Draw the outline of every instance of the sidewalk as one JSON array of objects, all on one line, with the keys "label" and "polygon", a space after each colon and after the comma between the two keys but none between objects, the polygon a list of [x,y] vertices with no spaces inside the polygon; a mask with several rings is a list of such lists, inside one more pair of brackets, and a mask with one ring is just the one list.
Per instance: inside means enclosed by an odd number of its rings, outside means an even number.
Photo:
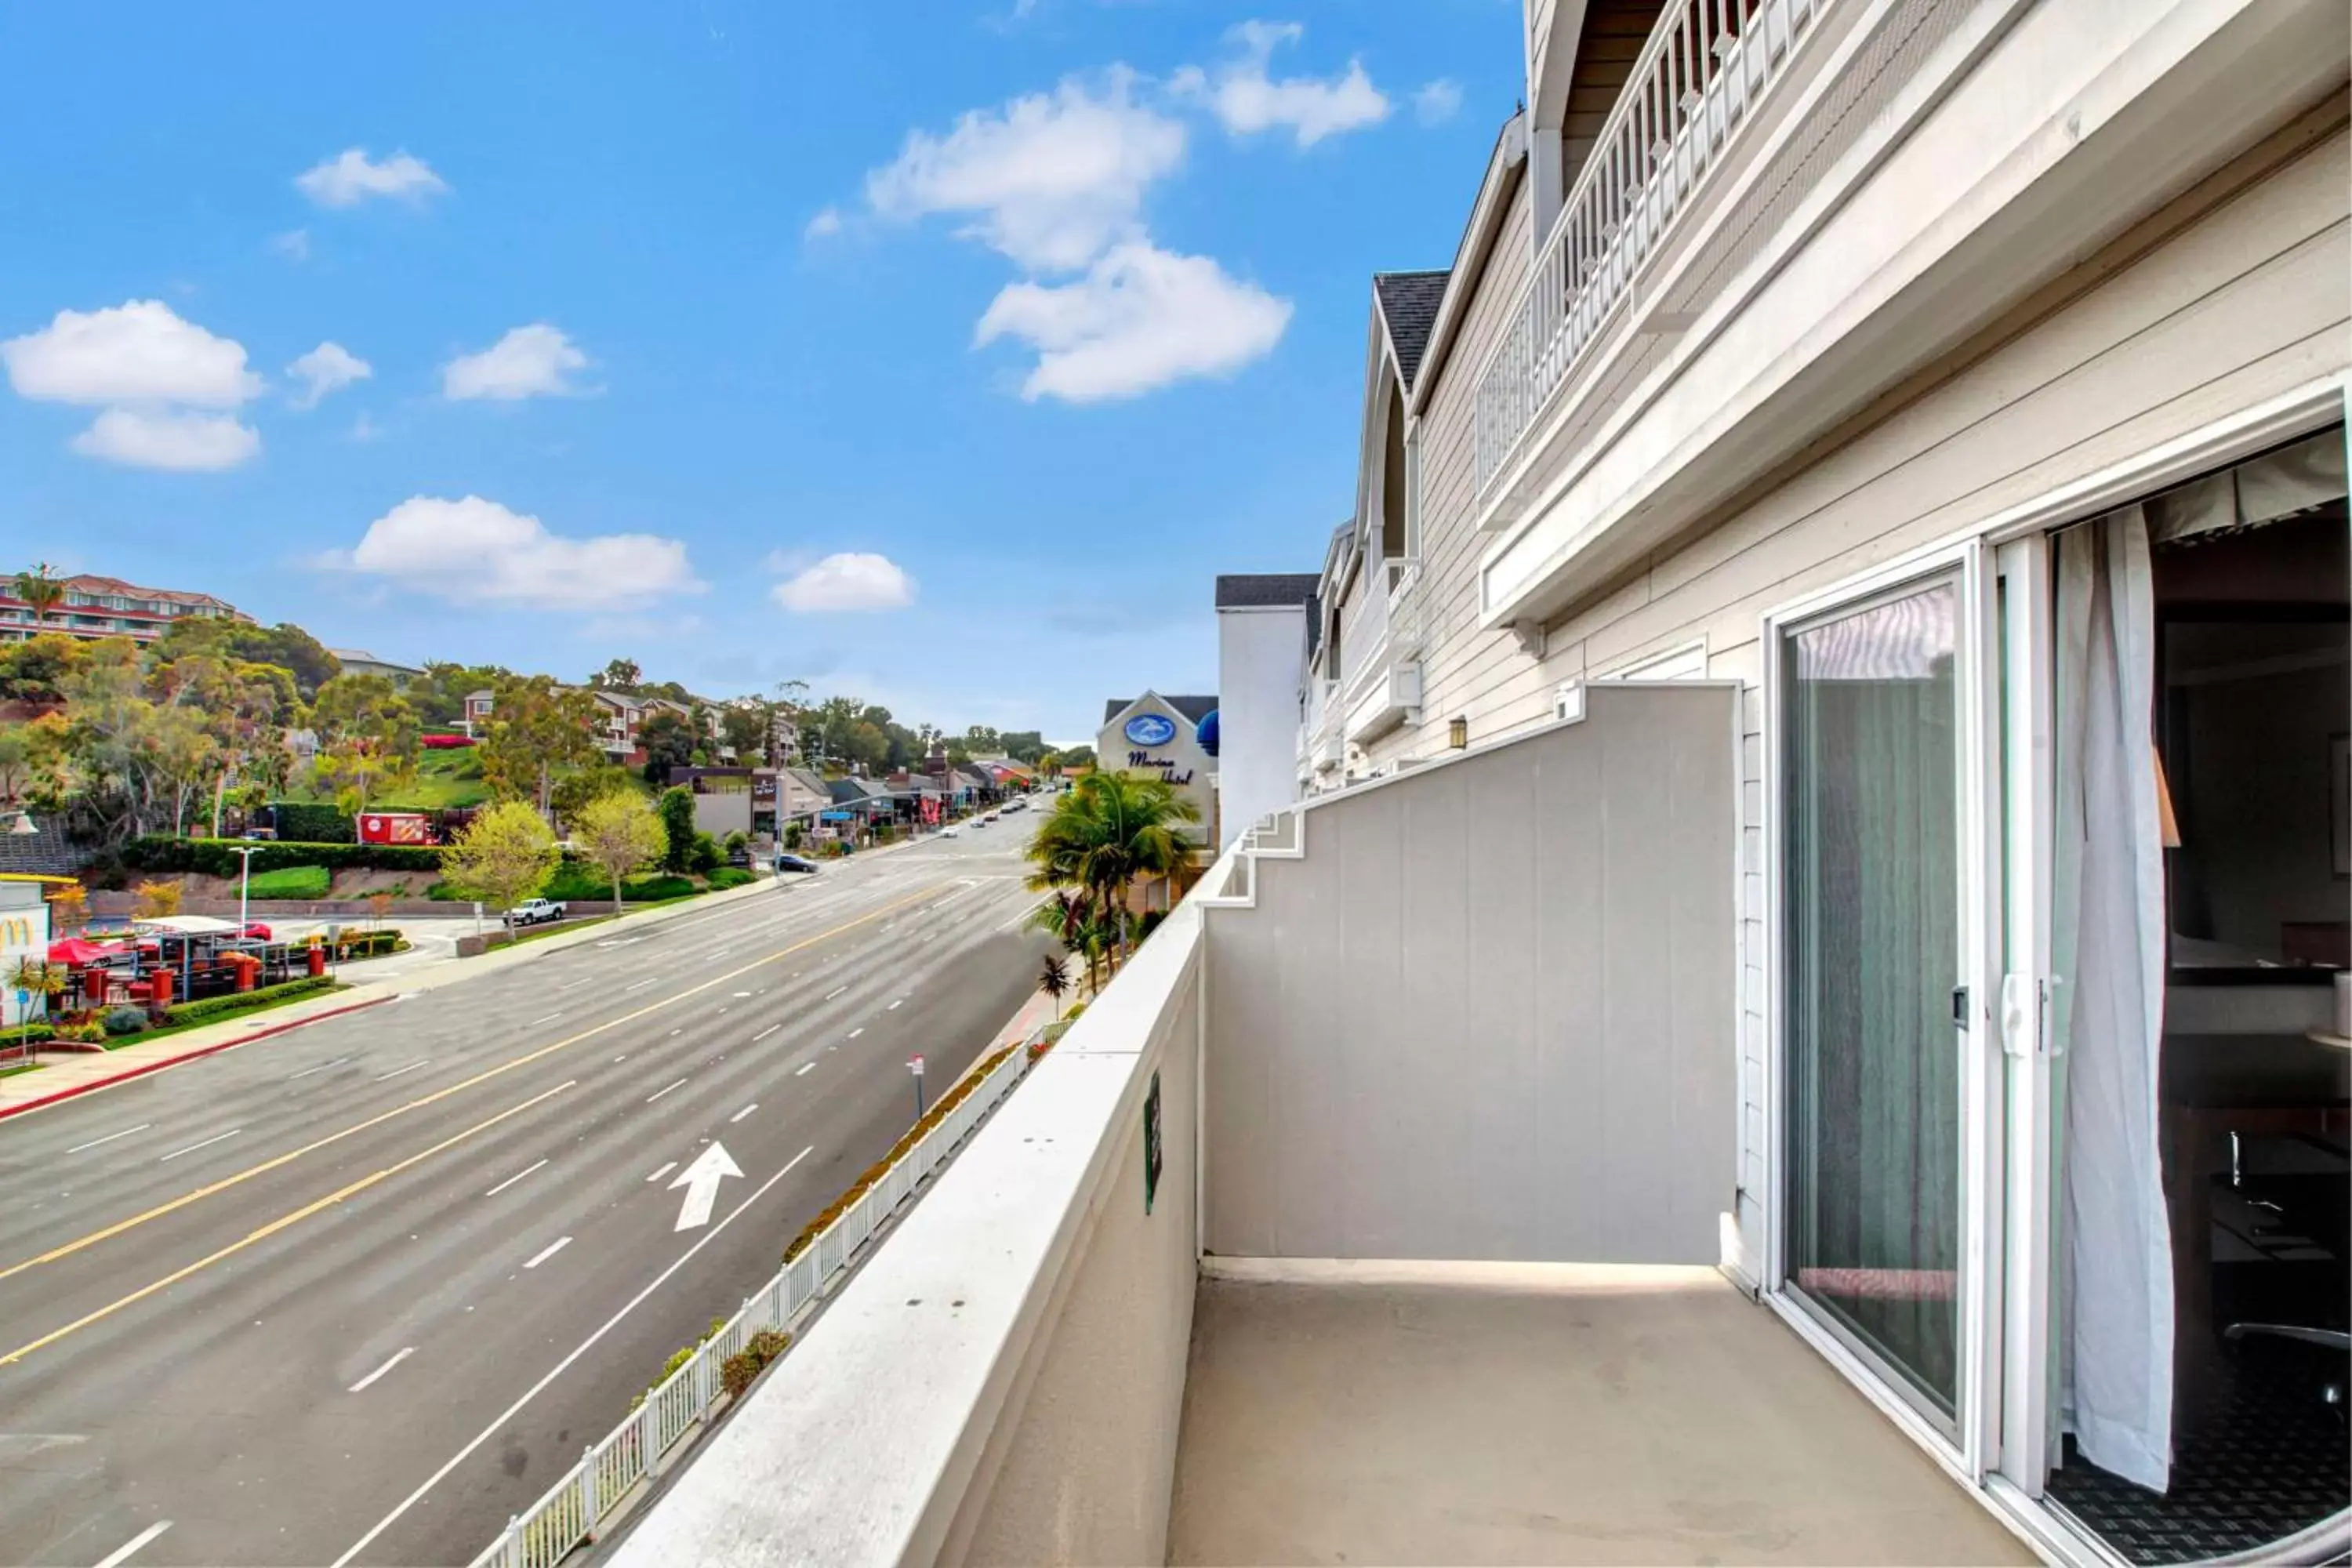
[{"label": "sidewalk", "polygon": [[641,910],[470,958],[446,958],[379,979],[368,978],[369,963],[339,966],[339,973],[358,976],[348,988],[285,1005],[253,1016],[188,1029],[163,1038],[102,1052],[52,1053],[41,1056],[39,1069],[0,1078],[0,1120],[318,1021],[520,963],[585,942],[611,940],[617,933],[741,900],[779,894],[772,877],[745,886]]}]

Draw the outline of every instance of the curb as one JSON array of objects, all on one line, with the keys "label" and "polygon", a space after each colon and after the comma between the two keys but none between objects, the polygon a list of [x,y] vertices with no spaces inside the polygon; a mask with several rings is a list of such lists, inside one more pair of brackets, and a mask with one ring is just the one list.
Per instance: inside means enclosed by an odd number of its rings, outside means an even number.
[{"label": "curb", "polygon": [[289,1031],[322,1020],[362,1010],[395,1000],[395,995],[373,997],[260,1028],[241,1037],[222,1040],[100,1079],[0,1109],[0,1121],[153,1073],[177,1065]]}]

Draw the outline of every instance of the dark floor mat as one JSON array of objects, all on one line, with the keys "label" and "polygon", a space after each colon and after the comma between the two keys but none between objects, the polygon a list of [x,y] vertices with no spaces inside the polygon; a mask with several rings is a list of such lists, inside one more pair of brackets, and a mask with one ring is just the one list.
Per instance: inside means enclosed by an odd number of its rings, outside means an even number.
[{"label": "dark floor mat", "polygon": [[2219,1413],[2178,1444],[2168,1492],[2159,1497],[2083,1460],[2068,1437],[2065,1462],[2048,1480],[2048,1494],[2097,1532],[2114,1551],[2137,1564],[2179,1563],[2247,1550],[2297,1531],[2352,1504],[2352,1447],[2344,1420],[2316,1397],[2326,1365],[2283,1344],[2233,1356],[2230,1391]]}]

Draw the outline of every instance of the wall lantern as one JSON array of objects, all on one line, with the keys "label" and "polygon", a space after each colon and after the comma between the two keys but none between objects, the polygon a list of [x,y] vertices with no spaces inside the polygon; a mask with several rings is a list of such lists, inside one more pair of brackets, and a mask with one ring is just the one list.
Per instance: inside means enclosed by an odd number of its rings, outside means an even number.
[{"label": "wall lantern", "polygon": [[1455,717],[1449,721],[1448,731],[1448,743],[1451,749],[1460,750],[1466,748],[1468,742],[1468,730],[1466,717]]}]

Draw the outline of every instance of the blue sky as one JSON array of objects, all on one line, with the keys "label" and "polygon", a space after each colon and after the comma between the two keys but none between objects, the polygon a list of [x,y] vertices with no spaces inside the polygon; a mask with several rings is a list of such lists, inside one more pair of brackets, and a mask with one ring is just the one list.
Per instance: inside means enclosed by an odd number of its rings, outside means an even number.
[{"label": "blue sky", "polygon": [[1251,5],[1057,0],[789,5],[709,0],[677,5],[404,6],[396,15],[315,5],[11,6],[0,24],[0,566],[33,560],[223,595],[251,614],[393,658],[488,660],[576,679],[617,654],[714,696],[798,679],[887,703],[901,719],[1090,737],[1105,696],[1213,689],[1215,573],[1315,569],[1328,529],[1350,508],[1371,271],[1448,264],[1495,132],[1518,97],[1518,5],[1497,0]]}]

